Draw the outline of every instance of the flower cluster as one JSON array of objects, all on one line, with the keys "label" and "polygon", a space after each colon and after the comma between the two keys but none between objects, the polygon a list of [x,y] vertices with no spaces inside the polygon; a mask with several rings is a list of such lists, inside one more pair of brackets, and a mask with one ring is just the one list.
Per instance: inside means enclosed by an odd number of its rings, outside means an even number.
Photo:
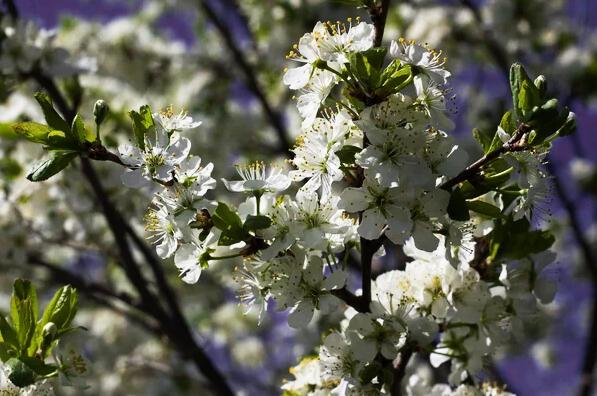
[{"label": "flower cluster", "polygon": [[150,239],[156,246],[156,253],[162,258],[168,258],[175,254],[175,263],[184,281],[190,283],[197,282],[202,268],[199,264],[204,253],[207,254],[215,235],[199,235],[201,231],[201,222],[209,220],[201,216],[215,205],[205,198],[205,194],[215,187],[216,181],[210,176],[214,165],[210,163],[203,166],[200,157],[189,154],[191,146],[189,139],[181,135],[181,131],[199,126],[201,122],[195,122],[185,113],[174,114],[170,106],[164,111],[150,115],[152,123],[143,140],[143,144],[138,146],[120,145],[119,150],[121,160],[128,168],[122,175],[122,182],[129,187],[141,187],[150,185],[152,181],[162,186],[161,191],[157,192],[145,217],[145,225]]},{"label": "flower cluster", "polygon": [[[305,64],[286,71],[283,82],[300,93],[297,103],[302,129],[287,166],[250,162],[236,166],[240,180],[221,180],[229,192],[245,196],[237,208],[205,197],[216,185],[212,164],[191,153],[191,141],[183,132],[201,125],[185,112],[175,113],[172,106],[153,114],[148,105],[130,113],[136,143],[120,145],[117,156],[106,151],[98,132],[108,107],[100,101],[94,114],[98,130],[94,141],[77,115],[70,128],[50,111],[52,104],[44,95],[37,96],[51,127],[33,123],[17,123],[14,129],[55,149],[66,147],[95,159],[108,159],[125,167],[122,183],[153,195],[145,217],[145,229],[160,258],[172,259],[185,283],[197,283],[203,270],[215,261],[242,258],[234,271],[238,294],[247,311],[255,310],[260,323],[271,300],[279,310],[289,310],[288,323],[292,328],[306,327],[316,318],[344,307],[342,321],[327,336],[317,355],[295,371],[296,380],[284,388],[300,394],[305,384],[340,394],[387,394],[400,378],[392,379],[393,362],[416,351],[427,351],[429,364],[435,367],[451,362],[449,381],[460,392],[479,391],[464,384],[481,371],[485,360],[516,337],[523,337],[525,327],[554,296],[556,287],[545,269],[555,258],[548,250],[554,239],[549,232],[533,228],[531,221],[549,194],[549,180],[542,166],[552,140],[574,128],[574,114],[559,110],[556,102],[545,97],[545,78],[531,80],[519,64],[512,67],[513,111],[505,114],[495,133],[475,132],[485,156],[467,167],[468,157],[449,134],[454,125],[450,120],[449,73],[442,53],[408,40],[392,41],[389,49],[374,47],[374,26],[360,21],[347,23],[318,23],[312,32],[304,35],[288,58]],[[50,158],[50,166],[39,166],[29,177],[43,181],[68,165],[74,155],[67,151]],[[399,249],[410,259],[371,278],[372,259],[388,262],[385,252]],[[350,292],[349,275],[360,251],[363,289]],[[428,392],[452,392],[451,388],[441,385]],[[64,132],[57,139],[54,129]]]},{"label": "flower cluster", "polygon": [[[150,122],[137,146],[120,147],[120,159],[127,167],[122,181],[129,186],[161,185],[146,216],[146,227],[160,257],[172,257],[186,283],[195,283],[211,261],[245,257],[235,272],[240,300],[262,320],[271,299],[279,310],[289,310],[288,325],[297,328],[309,325],[315,313],[326,314],[348,302],[340,328],[327,336],[317,355],[294,369],[296,380],[283,386],[294,394],[310,394],[311,387],[341,394],[387,394],[390,384],[382,373],[405,351],[428,350],[430,364],[435,367],[451,361],[450,383],[456,386],[471,379],[483,369],[483,361],[515,337],[522,336],[525,323],[554,298],[555,286],[543,269],[555,258],[547,250],[553,241],[549,233],[532,229],[529,220],[540,206],[548,184],[541,162],[549,146],[537,143],[532,147],[524,122],[517,126],[509,112],[492,138],[480,141],[484,151],[502,150],[504,155],[495,159],[491,168],[479,168],[475,186],[467,180],[451,181],[470,171],[467,156],[448,133],[454,127],[449,118],[448,73],[442,53],[403,39],[391,43],[388,64],[385,60],[387,50],[373,47],[373,26],[365,23],[350,25],[318,23],[313,31],[303,36],[289,58],[306,64],[286,72],[283,82],[301,91],[297,108],[303,118],[302,131],[292,152],[291,168],[254,162],[236,166],[240,180],[222,180],[228,191],[246,196],[236,211],[223,202],[210,202],[203,197],[215,185],[210,164],[202,168],[200,158],[190,155],[190,142],[179,131],[199,125],[183,113],[175,116],[171,108],[159,114],[144,113]],[[348,292],[349,261],[355,250],[363,252],[361,266],[369,266],[365,244],[376,246],[371,257],[383,257],[386,247],[400,246],[410,261],[402,268],[384,272],[372,281],[367,296]],[[427,391],[442,394],[498,394],[496,390],[461,385],[452,392],[448,385],[438,385]],[[506,247],[508,226],[519,233],[520,246]],[[346,87],[338,94],[331,94],[338,83]],[[301,183],[299,189],[290,189],[292,182]]]}]

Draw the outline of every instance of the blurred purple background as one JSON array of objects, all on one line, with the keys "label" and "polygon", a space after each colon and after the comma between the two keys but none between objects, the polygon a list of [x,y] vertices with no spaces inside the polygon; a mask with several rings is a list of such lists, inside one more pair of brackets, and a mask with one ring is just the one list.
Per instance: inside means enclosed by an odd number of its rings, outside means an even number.
[{"label": "blurred purple background", "polygon": [[[560,396],[574,393],[579,384],[579,374],[587,328],[587,316],[591,293],[591,284],[572,277],[570,269],[570,257],[559,257],[559,262],[551,270],[553,276],[559,279],[560,287],[557,299],[561,319],[556,323],[552,338],[557,358],[555,366],[547,369],[538,366],[530,356],[530,351],[521,351],[520,355],[506,360],[498,368],[507,384],[521,396]],[[566,187],[576,203],[582,224],[586,227],[595,221],[597,217],[595,205],[590,197],[584,197],[576,191],[569,176],[569,163],[573,157],[583,156],[593,161],[597,160],[597,154],[593,148],[597,147],[597,137],[592,127],[597,124],[597,109],[576,101],[571,106],[578,117],[578,134],[558,141],[552,161]],[[18,0],[17,4],[23,17],[34,19],[47,28],[55,27],[62,16],[68,15],[99,21],[105,21],[137,11],[141,5],[141,1],[79,0]],[[481,90],[492,92],[496,99],[508,98],[509,92],[506,82],[498,70],[472,65],[456,75],[452,82],[455,92],[462,99],[458,101],[459,114],[467,114],[464,98],[465,93],[458,89],[474,77],[483,80]],[[190,44],[195,43],[193,20],[186,12],[170,12],[161,18],[159,25],[172,37]],[[597,29],[597,0],[570,0],[567,5],[569,15],[579,28],[579,33]],[[235,373],[236,385],[247,384],[258,372]],[[214,351],[221,368],[231,368],[227,356],[224,351]],[[243,26],[238,27],[238,19],[233,15],[230,24],[235,26],[235,34],[243,39]],[[463,116],[459,116],[457,130],[467,133],[470,129]],[[565,215],[555,199],[552,209],[556,217]],[[457,0],[446,0],[441,3],[454,4]],[[568,235],[567,241],[575,243]]]}]

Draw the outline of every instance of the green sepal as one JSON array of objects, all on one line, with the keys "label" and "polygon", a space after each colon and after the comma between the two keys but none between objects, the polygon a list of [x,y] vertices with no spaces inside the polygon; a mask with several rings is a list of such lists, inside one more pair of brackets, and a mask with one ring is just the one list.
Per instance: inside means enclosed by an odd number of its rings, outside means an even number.
[{"label": "green sepal", "polygon": [[385,48],[373,48],[363,52],[356,52],[350,53],[348,57],[350,70],[360,83],[370,92],[374,91],[379,86],[381,71],[387,51]]},{"label": "green sepal", "polygon": [[378,97],[384,98],[392,94],[399,92],[413,81],[413,73],[412,68],[408,65],[402,65],[395,59],[384,71],[380,79],[381,83],[380,87],[375,90],[374,94]]},{"label": "green sepal", "polygon": [[244,223],[243,228],[245,232],[255,231],[262,229],[266,229],[270,227],[273,221],[268,217],[263,215],[248,215]]},{"label": "green sepal", "polygon": [[155,125],[152,115],[151,109],[148,105],[144,105],[140,107],[139,113],[133,110],[132,109],[129,113],[132,123],[133,131],[137,145],[143,151],[145,147],[145,136]]},{"label": "green sepal", "polygon": [[78,113],[73,120],[72,126],[71,128],[71,132],[73,136],[77,141],[80,147],[84,147],[85,144],[94,142],[96,137],[90,130],[86,128],[85,124],[82,117]]},{"label": "green sepal", "polygon": [[519,121],[524,122],[528,121],[532,113],[533,107],[542,105],[542,97],[541,93],[534,83],[529,77],[521,64],[516,63],[511,66],[510,73],[510,83],[515,114]]},{"label": "green sepal", "polygon": [[217,207],[212,216],[212,220],[215,227],[221,230],[221,233],[218,244],[222,246],[228,246],[244,240],[249,236],[245,230],[244,230],[242,221],[236,212],[232,211],[226,204],[219,202]]}]

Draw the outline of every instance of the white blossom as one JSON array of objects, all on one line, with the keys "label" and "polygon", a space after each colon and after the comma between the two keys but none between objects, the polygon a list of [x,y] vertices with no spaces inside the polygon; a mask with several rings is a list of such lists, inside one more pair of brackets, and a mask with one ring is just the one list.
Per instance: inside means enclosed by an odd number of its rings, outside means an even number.
[{"label": "white blossom", "polygon": [[145,148],[142,150],[136,146],[126,145],[119,146],[119,152],[122,162],[130,168],[122,176],[122,181],[126,186],[134,188],[145,185],[150,180],[155,179],[164,182],[169,182],[173,177],[176,171],[176,167],[182,163],[187,157],[189,153],[191,145],[189,140],[177,134],[170,136],[163,128],[156,128],[152,139],[145,135]]},{"label": "white blossom", "polygon": [[245,165],[237,165],[236,170],[242,180],[238,181],[229,181],[223,178],[222,180],[228,190],[234,192],[241,192],[253,194],[262,194],[265,192],[280,192],[285,190],[291,185],[291,180],[280,167],[273,166],[268,169],[262,162],[256,162]]},{"label": "white blossom", "polygon": [[392,57],[399,59],[402,63],[416,67],[416,69],[426,75],[438,84],[445,84],[452,73],[444,69],[446,59],[442,57],[442,53],[431,49],[426,48],[412,41],[408,41],[401,38],[398,42],[394,41],[391,42],[390,53]]}]

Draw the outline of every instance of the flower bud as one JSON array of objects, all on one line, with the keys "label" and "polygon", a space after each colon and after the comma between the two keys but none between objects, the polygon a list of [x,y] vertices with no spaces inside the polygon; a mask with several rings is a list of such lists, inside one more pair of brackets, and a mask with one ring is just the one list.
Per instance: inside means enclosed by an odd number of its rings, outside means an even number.
[{"label": "flower bud", "polygon": [[43,327],[42,332],[42,337],[45,339],[53,340],[57,333],[58,329],[54,322],[49,322]]},{"label": "flower bud", "polygon": [[540,75],[534,80],[534,84],[537,88],[542,96],[545,95],[547,88],[547,84],[545,76],[541,75]]},{"label": "flower bud", "polygon": [[109,107],[105,101],[100,99],[101,100],[97,100],[94,106],[94,110],[93,112],[95,121],[97,125],[99,125],[103,122],[109,111]]}]

